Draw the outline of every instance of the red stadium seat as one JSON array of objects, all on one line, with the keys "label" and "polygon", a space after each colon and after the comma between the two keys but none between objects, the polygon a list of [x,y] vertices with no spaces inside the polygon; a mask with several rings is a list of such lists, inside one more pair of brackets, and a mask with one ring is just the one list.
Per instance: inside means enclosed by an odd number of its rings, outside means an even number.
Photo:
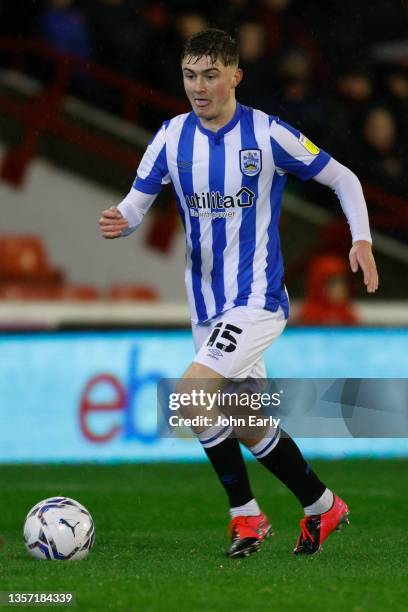
[{"label": "red stadium seat", "polygon": [[146,301],[152,302],[161,299],[158,293],[152,286],[121,284],[116,284],[111,286],[108,292],[108,298],[117,301],[125,300]]},{"label": "red stadium seat", "polygon": [[0,283],[16,283],[50,285],[57,285],[61,283],[63,279],[63,275],[61,271],[57,269],[49,263],[45,248],[40,238],[34,235],[2,235],[0,238]]},{"label": "red stadium seat", "polygon": [[100,290],[93,286],[89,285],[63,285],[58,291],[59,295],[59,299],[63,300],[82,301],[96,301],[101,299],[101,294]]}]

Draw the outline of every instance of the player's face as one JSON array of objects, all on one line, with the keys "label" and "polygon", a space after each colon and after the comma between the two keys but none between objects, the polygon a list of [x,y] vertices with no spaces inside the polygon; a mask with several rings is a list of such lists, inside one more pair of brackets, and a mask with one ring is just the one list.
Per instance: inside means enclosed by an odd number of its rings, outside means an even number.
[{"label": "player's face", "polygon": [[229,121],[235,109],[235,89],[242,78],[242,71],[235,66],[226,66],[219,60],[213,63],[210,57],[204,56],[199,59],[189,57],[184,59],[182,63],[183,78],[185,90],[194,112],[204,123],[214,121],[220,123]]}]

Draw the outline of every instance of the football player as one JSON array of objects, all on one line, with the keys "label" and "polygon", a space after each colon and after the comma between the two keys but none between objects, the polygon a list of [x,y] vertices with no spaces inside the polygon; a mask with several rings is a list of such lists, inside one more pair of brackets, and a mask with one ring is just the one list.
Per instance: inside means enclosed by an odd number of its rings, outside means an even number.
[{"label": "football player", "polygon": [[[312,179],[335,191],[350,225],[351,236],[350,265],[353,272],[361,268],[367,292],[374,293],[378,286],[378,276],[374,259],[367,210],[360,182],[353,172],[310,141],[305,135],[276,117],[238,103],[235,94],[243,75],[240,68],[236,41],[228,34],[218,29],[208,29],[193,36],[186,44],[181,62],[184,86],[192,111],[164,122],[148,147],[139,166],[136,179],[129,193],[118,206],[103,211],[100,221],[101,234],[108,239],[126,236],[137,228],[163,186],[172,182],[186,237],[186,266],[185,277],[196,355],[178,385],[179,393],[199,387],[210,394],[225,388],[231,379],[266,378],[263,353],[283,332],[288,318],[289,308],[278,229],[282,196],[288,173],[304,181]],[[300,533],[294,551],[298,556],[316,553],[330,533],[347,521],[349,509],[346,503],[321,481],[305,460],[295,442],[276,426],[258,429],[241,440],[264,467],[282,481],[298,499],[304,511]],[[258,550],[271,531],[270,523],[259,507],[249,481],[240,445],[231,425],[194,426],[195,432],[228,496],[230,511],[230,558],[241,557]],[[184,408],[186,415],[205,414],[206,406]]]}]

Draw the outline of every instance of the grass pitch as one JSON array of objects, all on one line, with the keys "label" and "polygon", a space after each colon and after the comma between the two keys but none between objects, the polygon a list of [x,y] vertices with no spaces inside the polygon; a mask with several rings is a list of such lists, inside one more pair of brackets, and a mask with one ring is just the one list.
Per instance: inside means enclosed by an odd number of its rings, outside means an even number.
[{"label": "grass pitch", "polygon": [[[78,609],[101,611],[221,610],[236,611],[331,611],[365,612],[373,610],[407,610],[408,577],[406,488],[408,461],[353,460],[312,463],[319,475],[347,501],[351,510],[351,527],[329,537],[321,554],[308,558],[296,558],[291,553],[298,534],[298,522],[303,514],[295,498],[259,464],[251,463],[249,468],[254,490],[275,531],[275,537],[265,543],[260,553],[243,560],[230,560],[225,557],[227,514],[226,499],[208,464],[180,464],[85,466],[0,466],[0,529],[6,543],[0,548],[0,591],[75,591]],[[67,495],[83,503],[93,515],[96,526],[96,544],[87,559],[80,562],[38,562],[28,556],[22,540],[22,524],[28,510],[39,500],[53,495]]]}]

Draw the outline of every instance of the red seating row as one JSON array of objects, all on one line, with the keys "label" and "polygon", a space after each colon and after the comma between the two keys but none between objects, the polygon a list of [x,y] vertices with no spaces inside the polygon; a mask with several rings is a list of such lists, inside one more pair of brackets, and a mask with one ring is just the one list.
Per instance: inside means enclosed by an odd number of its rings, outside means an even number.
[{"label": "red seating row", "polygon": [[149,286],[125,284],[113,284],[105,294],[92,285],[73,284],[65,281],[65,275],[49,261],[44,244],[39,237],[29,234],[25,235],[0,235],[0,300],[66,300],[93,301],[102,299],[121,300],[154,301],[158,300],[159,296],[156,290]]},{"label": "red seating row", "polygon": [[105,294],[95,287],[90,285],[78,285],[64,284],[57,286],[25,285],[13,284],[0,284],[0,300],[19,300],[30,301],[38,300],[91,301],[95,301],[106,299],[117,301],[131,300],[132,301],[157,301],[160,297],[154,288],[141,285],[112,285]]}]

